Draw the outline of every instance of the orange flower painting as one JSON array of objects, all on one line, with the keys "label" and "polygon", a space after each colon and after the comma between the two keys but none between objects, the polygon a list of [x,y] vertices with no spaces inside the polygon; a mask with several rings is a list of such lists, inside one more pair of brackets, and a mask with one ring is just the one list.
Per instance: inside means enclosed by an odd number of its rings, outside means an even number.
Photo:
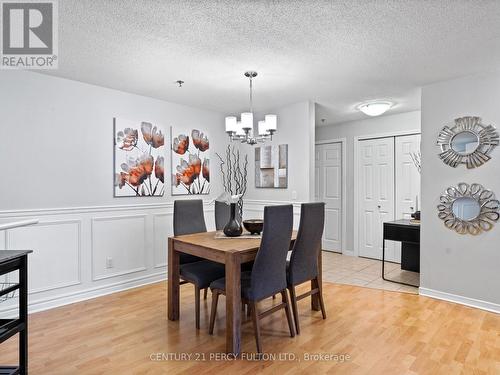
[{"label": "orange flower painting", "polygon": [[114,197],[120,197],[143,196],[163,196],[164,192],[164,165],[165,145],[164,134],[159,126],[155,125],[150,122],[140,122],[114,118],[114,169],[115,173],[114,184]]},{"label": "orange flower painting", "polygon": [[171,132],[172,175],[172,195],[209,194],[210,190],[209,151],[209,138],[206,132],[196,129],[189,131],[181,131],[172,127]]}]

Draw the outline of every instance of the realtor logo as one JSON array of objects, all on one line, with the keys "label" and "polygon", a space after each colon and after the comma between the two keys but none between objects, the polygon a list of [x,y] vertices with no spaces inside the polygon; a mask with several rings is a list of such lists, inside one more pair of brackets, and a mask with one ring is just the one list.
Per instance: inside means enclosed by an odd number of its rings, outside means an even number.
[{"label": "realtor logo", "polygon": [[1,61],[0,68],[5,69],[57,69],[57,64],[58,41],[57,36],[57,2],[53,0],[37,1],[29,0],[19,1],[0,1],[1,8],[2,34]]}]

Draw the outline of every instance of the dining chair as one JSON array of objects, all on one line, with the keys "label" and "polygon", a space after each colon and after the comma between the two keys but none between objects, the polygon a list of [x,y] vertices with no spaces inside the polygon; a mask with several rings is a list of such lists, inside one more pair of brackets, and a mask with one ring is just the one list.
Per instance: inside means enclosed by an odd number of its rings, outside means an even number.
[{"label": "dining chair", "polygon": [[223,202],[215,200],[215,218],[216,230],[223,230],[226,224],[229,222],[230,218],[230,206],[227,204]]},{"label": "dining chair", "polygon": [[[262,353],[262,348],[260,330],[260,319],[281,309],[285,310],[291,338],[295,336],[288,297],[286,290],[287,285],[286,276],[286,257],[290,246],[293,223],[293,210],[292,205],[284,205],[280,206],[265,206],[264,211],[264,225],[261,243],[251,271],[241,273],[241,289],[242,301],[249,306],[254,328],[257,349],[257,353]],[[225,277],[211,283],[210,287],[212,291],[212,306],[210,320],[209,333],[213,334],[219,294],[225,294]],[[263,311],[259,311],[259,302],[278,293],[281,294],[282,299],[281,303]]]},{"label": "dining chair", "polygon": [[[207,290],[211,282],[224,276],[225,272],[224,265],[191,255],[181,253],[179,256],[180,272],[180,276],[184,283],[190,283],[194,284],[195,290],[195,320],[196,328],[199,329],[200,325],[200,290],[204,288],[204,298],[206,299]],[[174,201],[174,215],[173,220],[174,236],[184,235],[203,232],[207,232],[203,210],[203,202],[200,198],[190,200],[178,200]]]},{"label": "dining chair", "polygon": [[[321,249],[321,245],[324,225],[325,205],[322,201],[321,203],[303,203],[301,206],[300,224],[289,262],[287,262],[287,287],[289,291],[297,335],[300,334],[299,318],[298,313],[297,302],[302,299],[308,296],[318,295],[320,306],[322,313],[323,319],[326,319],[326,315],[322,293],[322,287],[318,277],[318,259]],[[301,295],[297,296],[295,290],[296,286],[308,281],[312,281],[311,290]]]}]

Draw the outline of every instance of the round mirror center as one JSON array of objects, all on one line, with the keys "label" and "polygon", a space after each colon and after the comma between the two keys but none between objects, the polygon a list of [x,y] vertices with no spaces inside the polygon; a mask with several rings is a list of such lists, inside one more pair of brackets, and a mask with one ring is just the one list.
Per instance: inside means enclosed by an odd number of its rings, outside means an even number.
[{"label": "round mirror center", "polygon": [[479,214],[481,209],[479,203],[474,199],[470,197],[460,197],[455,200],[452,205],[452,210],[455,217],[464,221],[469,221],[476,218]]},{"label": "round mirror center", "polygon": [[476,134],[469,131],[462,131],[454,136],[451,141],[451,148],[456,152],[461,155],[467,155],[472,153],[478,148],[479,144],[479,140]]}]

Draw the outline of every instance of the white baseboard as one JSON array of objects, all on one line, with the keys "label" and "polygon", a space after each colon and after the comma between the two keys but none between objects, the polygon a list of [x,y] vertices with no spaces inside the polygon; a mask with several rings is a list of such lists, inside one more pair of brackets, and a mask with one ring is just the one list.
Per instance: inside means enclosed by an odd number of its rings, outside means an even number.
[{"label": "white baseboard", "polygon": [[495,313],[500,314],[500,304],[484,301],[462,296],[448,293],[431,289],[420,287],[419,290],[419,295],[438,299],[446,301],[460,304],[488,311]]},{"label": "white baseboard", "polygon": [[[50,309],[99,297],[158,282],[166,280],[166,271],[134,278],[128,280],[91,288],[71,293],[58,295],[52,298],[45,298],[38,300],[30,300],[29,303],[28,310],[29,314]],[[0,310],[0,317],[7,317],[18,312],[18,308],[16,304]]]}]

